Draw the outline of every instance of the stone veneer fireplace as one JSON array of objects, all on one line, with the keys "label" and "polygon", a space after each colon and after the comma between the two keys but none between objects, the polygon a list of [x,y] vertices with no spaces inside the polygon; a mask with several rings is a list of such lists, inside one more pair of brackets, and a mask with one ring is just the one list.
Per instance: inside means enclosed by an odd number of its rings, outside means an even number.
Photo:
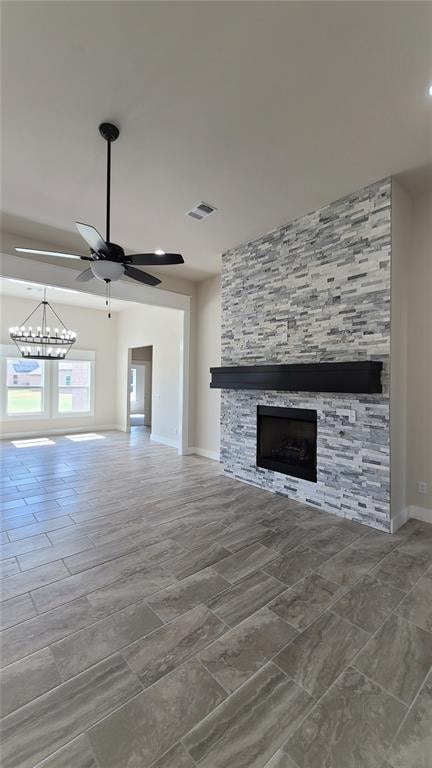
[{"label": "stone veneer fireplace", "polygon": [[[375,394],[349,393],[222,389],[221,426],[221,460],[228,475],[386,531],[390,531],[390,417],[388,381],[390,354],[391,181],[386,179],[303,217],[282,228],[224,254],[222,272],[222,366],[249,366],[350,361],[381,360],[383,364],[383,391]],[[295,477],[257,464],[257,408],[310,410],[316,414],[316,478]]]}]

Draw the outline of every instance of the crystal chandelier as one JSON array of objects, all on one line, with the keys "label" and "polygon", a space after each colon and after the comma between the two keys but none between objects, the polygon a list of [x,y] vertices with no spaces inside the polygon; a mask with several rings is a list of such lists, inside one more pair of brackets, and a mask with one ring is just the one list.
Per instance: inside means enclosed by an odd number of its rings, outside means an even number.
[{"label": "crystal chandelier", "polygon": [[[10,338],[14,341],[22,357],[33,359],[64,359],[76,340],[77,336],[75,332],[67,329],[62,321],[46,298],[46,289],[44,289],[44,298],[22,324],[9,329]],[[53,322],[49,326],[51,315]]]}]

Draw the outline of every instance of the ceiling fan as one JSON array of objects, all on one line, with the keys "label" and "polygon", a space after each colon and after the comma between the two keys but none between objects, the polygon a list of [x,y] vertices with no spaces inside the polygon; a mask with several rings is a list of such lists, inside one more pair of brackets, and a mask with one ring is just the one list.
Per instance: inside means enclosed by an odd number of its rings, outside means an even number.
[{"label": "ceiling fan", "polygon": [[104,281],[107,285],[107,295],[109,296],[109,283],[118,280],[124,276],[150,286],[155,286],[161,283],[160,279],[146,272],[135,268],[135,266],[157,266],[183,264],[184,260],[180,254],[174,253],[166,253],[160,249],[150,253],[146,253],[126,255],[122,247],[110,240],[111,169],[111,145],[119,136],[120,130],[112,123],[102,123],[99,127],[99,132],[107,143],[107,180],[106,203],[106,236],[105,241],[94,227],[84,223],[76,222],[76,227],[90,249],[90,256],[84,256],[62,252],[16,247],[15,251],[20,252],[74,259],[79,259],[90,262],[90,266],[75,278],[79,282],[85,282],[95,278]]}]

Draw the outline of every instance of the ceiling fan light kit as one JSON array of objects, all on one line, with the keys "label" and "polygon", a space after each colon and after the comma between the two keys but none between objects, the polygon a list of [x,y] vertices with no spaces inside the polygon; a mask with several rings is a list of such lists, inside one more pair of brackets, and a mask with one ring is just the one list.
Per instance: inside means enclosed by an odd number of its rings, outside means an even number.
[{"label": "ceiling fan light kit", "polygon": [[107,175],[106,198],[106,236],[105,241],[94,227],[80,222],[76,222],[76,227],[90,249],[90,256],[83,256],[55,251],[49,251],[36,249],[16,248],[17,252],[52,256],[73,259],[79,259],[90,262],[89,267],[75,279],[79,282],[86,282],[94,278],[104,281],[106,285],[106,303],[108,307],[108,316],[110,317],[109,305],[110,301],[110,283],[119,280],[124,276],[153,287],[161,283],[160,279],[151,274],[135,268],[135,266],[153,266],[176,265],[184,263],[183,257],[177,253],[167,253],[160,249],[150,253],[146,253],[126,255],[122,247],[110,241],[111,201],[111,144],[118,139],[120,132],[117,126],[111,123],[104,123],[99,125],[99,132],[107,143]]},{"label": "ceiling fan light kit", "polygon": [[[67,328],[46,298],[46,289],[44,289],[44,298],[24,321],[21,325],[9,328],[10,337],[24,358],[37,359],[64,359],[77,338],[77,333]],[[48,325],[50,313],[52,317],[53,323]],[[31,319],[32,324],[28,323]]]}]

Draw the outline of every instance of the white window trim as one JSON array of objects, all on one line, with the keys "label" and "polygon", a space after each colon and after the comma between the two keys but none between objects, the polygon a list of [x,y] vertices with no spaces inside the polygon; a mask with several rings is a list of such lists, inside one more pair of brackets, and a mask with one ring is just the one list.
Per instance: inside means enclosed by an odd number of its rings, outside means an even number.
[{"label": "white window trim", "polygon": [[94,351],[80,350],[71,350],[66,357],[71,360],[90,362],[90,409],[86,411],[60,413],[58,409],[58,373],[57,360],[45,360],[44,375],[44,385],[42,389],[43,401],[43,410],[39,413],[7,414],[6,362],[7,358],[27,359],[21,357],[19,352],[15,345],[7,345],[0,345],[1,368],[0,372],[1,378],[1,420],[5,422],[28,420],[44,420],[51,419],[56,420],[93,417],[95,410],[95,363],[96,355]]},{"label": "white window trim", "polygon": [[51,414],[54,419],[65,419],[85,417],[90,417],[94,416],[95,383],[95,352],[72,350],[67,354],[67,360],[86,361],[90,362],[90,385],[89,389],[90,401],[90,407],[88,411],[65,412],[60,412],[58,408],[58,394],[59,390],[58,383],[58,372],[57,361],[51,366],[52,370],[51,405]]}]

